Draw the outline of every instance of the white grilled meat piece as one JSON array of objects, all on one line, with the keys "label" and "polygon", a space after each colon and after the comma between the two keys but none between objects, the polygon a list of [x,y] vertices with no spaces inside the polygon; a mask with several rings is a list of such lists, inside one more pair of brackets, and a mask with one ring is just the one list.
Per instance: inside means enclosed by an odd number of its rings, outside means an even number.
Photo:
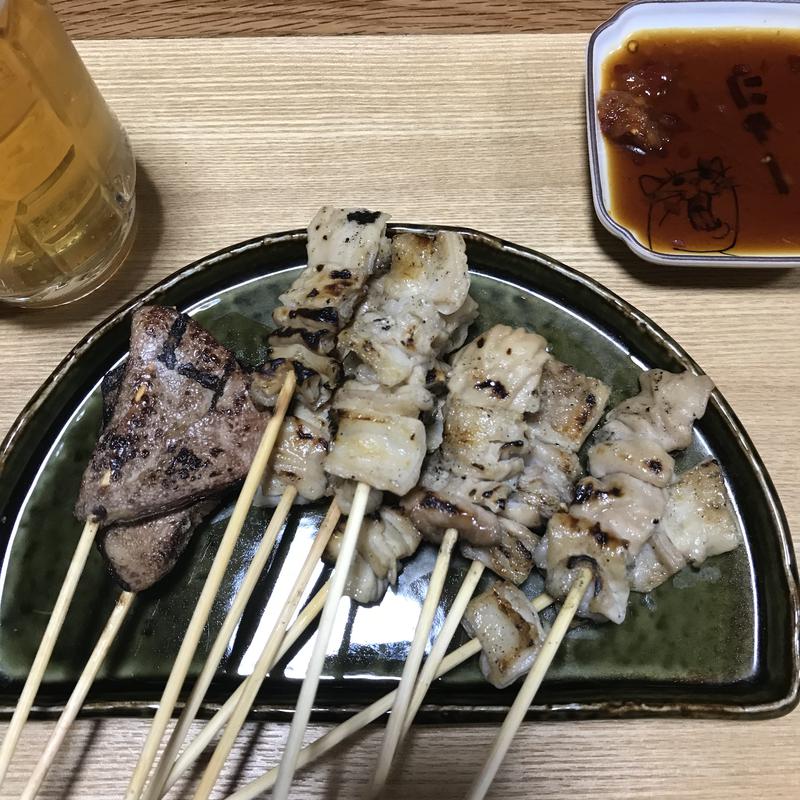
[{"label": "white grilled meat piece", "polygon": [[[345,594],[362,604],[380,602],[389,585],[395,585],[401,567],[400,561],[416,553],[422,536],[407,516],[399,509],[381,508],[378,514],[364,519],[357,543],[357,548],[349,574]],[[345,525],[342,520],[332,536],[325,550],[324,559],[334,564],[339,553]]]},{"label": "white grilled meat piece", "polygon": [[294,485],[297,489],[300,502],[320,500],[327,492],[328,482],[324,469],[324,462],[328,451],[329,433],[327,422],[322,416],[309,411],[298,404],[295,415],[289,415],[284,419],[262,487],[263,500],[259,505],[275,505],[287,485]]},{"label": "white grilled meat piece", "polygon": [[468,297],[469,279],[463,238],[459,234],[446,232],[433,236],[410,234],[398,234],[392,239],[391,264],[388,272],[373,282],[351,326],[342,332],[338,343],[343,354],[354,353],[361,362],[361,373],[368,379],[390,387],[407,381],[415,368],[422,366],[429,368],[433,360],[453,347],[453,341],[460,337],[477,314],[476,304]]},{"label": "white grilled meat piece", "polygon": [[385,296],[397,299],[413,299],[424,293],[424,299],[443,315],[453,314],[460,309],[468,297],[469,285],[468,270],[464,238],[456,232],[443,231],[433,236],[411,233],[399,233],[392,238],[392,258],[389,272],[378,281]]},{"label": "white grilled meat piece", "polygon": [[700,565],[706,558],[733,550],[740,544],[741,539],[739,530],[730,507],[718,463],[712,459],[707,459],[679,476],[667,490],[667,503],[659,525],[648,543],[636,557],[629,570],[632,590],[643,592],[651,591],[689,563]]},{"label": "white grilled meat piece", "polygon": [[324,205],[308,225],[308,265],[287,291],[279,297],[284,309],[276,313],[275,324],[289,326],[299,318],[290,314],[301,309],[336,309],[335,329],[339,330],[348,323],[358,302],[362,299],[367,281],[386,258],[389,244],[384,232],[389,218],[386,214],[360,209],[347,209]]},{"label": "white grilled meat piece", "polygon": [[462,624],[470,636],[479,640],[481,645],[480,668],[486,679],[497,688],[505,688],[529,671],[541,648],[545,635],[540,619],[530,602],[521,590],[507,582],[495,582],[489,590],[473,598],[466,609]]},{"label": "white grilled meat piece", "polygon": [[502,514],[508,518],[533,529],[541,528],[556,511],[567,506],[573,498],[574,486],[582,472],[580,463],[575,453],[555,444],[548,444],[537,439],[532,439],[530,445],[530,449],[525,458],[525,468],[519,477],[516,490],[509,496]]},{"label": "white grilled meat piece", "polygon": [[364,482],[376,489],[392,492],[402,496],[408,492],[416,485],[426,452],[426,438],[424,425],[419,419],[396,415],[375,413],[366,408],[362,412],[342,410],[338,414],[338,430],[326,460],[325,469],[329,474],[350,480]]},{"label": "white grilled meat piece", "polygon": [[485,546],[478,546],[465,539],[460,541],[460,549],[465,558],[478,561],[482,563],[500,577],[519,585],[527,579],[535,564],[534,553],[540,542],[540,537],[524,526],[507,519],[499,519],[502,530],[499,542]]},{"label": "white grilled meat piece", "polygon": [[315,353],[298,343],[274,345],[269,348],[269,358],[251,374],[251,389],[254,399],[259,406],[266,408],[274,408],[277,398],[289,372],[293,371],[297,380],[295,398],[310,409],[317,409],[323,406],[330,398],[336,386],[340,383],[342,375],[341,364],[333,358]]},{"label": "white grilled meat piece", "polygon": [[548,357],[545,340],[537,334],[518,328],[496,325],[459,350],[452,362],[452,369],[448,384],[451,397],[464,404],[492,410],[504,410],[518,415],[535,412],[539,406],[538,388],[543,366]]},{"label": "white grilled meat piece", "polygon": [[526,452],[523,420],[521,415],[508,410],[474,407],[451,396],[445,401],[443,439],[441,447],[442,464],[456,476],[474,476],[482,479],[503,481],[520,474],[524,466],[522,455]]},{"label": "white grilled meat piece", "polygon": [[[333,494],[336,501],[342,514],[348,517],[351,512],[352,504],[358,483],[356,481],[348,480],[331,475],[328,475],[329,494]],[[378,510],[383,503],[384,497],[384,492],[370,487],[364,513],[370,514]]]},{"label": "white grilled meat piece", "polygon": [[550,357],[543,365],[539,387],[540,406],[532,421],[528,436],[550,444],[558,445],[569,451],[576,452],[600,420],[609,397],[609,388],[600,380],[583,374],[573,367]]},{"label": "white grilled meat piece", "polygon": [[740,537],[737,525],[729,505],[726,491],[718,463],[712,459],[707,459],[679,476],[676,482],[669,487],[667,504],[660,525],[660,529],[687,561],[695,565],[701,564],[706,558],[733,550],[740,544]]},{"label": "white grilled meat piece", "polygon": [[390,388],[374,383],[368,383],[356,380],[348,380],[341,387],[334,398],[332,406],[335,410],[357,412],[368,408],[371,412],[412,417],[417,417],[421,412],[432,411],[434,404],[433,394],[420,382],[414,382],[400,386]]},{"label": "white grilled meat piece", "polygon": [[693,422],[703,415],[714,383],[706,376],[698,376],[686,371],[678,374],[656,369],[642,373],[639,379],[641,390],[637,395],[622,402],[608,414],[608,421],[604,428],[605,434],[616,439],[624,439],[634,435],[640,435],[653,440],[668,452],[686,448],[691,444]]},{"label": "white grilled meat piece", "polygon": [[568,593],[582,566],[589,566],[594,574],[594,581],[587,590],[578,612],[581,616],[599,621],[609,620],[618,624],[623,622],[626,615],[629,587],[626,572],[627,550],[623,542],[605,533],[595,524],[579,519],[565,512],[557,512],[549,521],[547,531],[536,550],[535,555],[537,565],[546,572],[546,590],[552,597],[563,600]]},{"label": "white grilled meat piece", "polygon": [[472,474],[453,474],[447,467],[440,452],[433,452],[426,457],[419,483],[420,487],[442,494],[464,498],[485,508],[493,513],[498,514],[505,510],[508,499],[513,489],[513,482],[500,480],[485,480]]},{"label": "white grilled meat piece", "polygon": [[378,519],[366,519],[359,537],[358,551],[368,562],[378,578],[388,580],[390,585],[395,585],[400,568],[399,561],[415,553],[418,548],[422,538],[420,533],[407,516],[397,509],[384,508],[380,510]]},{"label": "white grilled meat piece", "polygon": [[617,473],[601,478],[587,477],[578,482],[573,503],[569,509],[570,514],[591,524],[597,525],[604,531],[625,543],[631,556],[635,556],[650,536],[664,513],[666,499],[665,492],[659,488],[621,473]]},{"label": "white grilled meat piece", "polygon": [[[382,599],[388,587],[388,579],[378,577],[372,569],[367,561],[357,550],[353,555],[353,559],[345,585],[344,594],[360,604],[367,605],[378,602]],[[343,535],[343,530],[337,530],[332,535],[326,547],[323,557],[328,563],[334,564],[340,552]]]},{"label": "white grilled meat piece", "polygon": [[668,537],[661,530],[657,529],[652,536],[629,565],[628,574],[631,590],[644,593],[654,589],[680,570],[686,565],[686,560],[683,556],[674,546]]},{"label": "white grilled meat piece", "polygon": [[623,473],[661,488],[666,487],[672,479],[674,471],[674,460],[660,444],[654,440],[643,436],[634,435],[624,439],[609,439],[599,442],[591,447],[588,454],[589,470],[591,474],[599,478],[615,473]]}]

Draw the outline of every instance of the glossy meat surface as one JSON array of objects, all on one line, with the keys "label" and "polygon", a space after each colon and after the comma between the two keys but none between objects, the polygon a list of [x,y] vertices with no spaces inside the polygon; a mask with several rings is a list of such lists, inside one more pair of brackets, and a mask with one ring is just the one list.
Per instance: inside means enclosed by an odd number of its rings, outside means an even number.
[{"label": "glossy meat surface", "polygon": [[452,371],[448,384],[450,395],[466,405],[498,411],[502,410],[518,415],[535,412],[539,407],[539,394],[538,389],[543,367],[548,358],[545,340],[539,335],[520,328],[496,325],[459,350],[452,362]]},{"label": "glossy meat surface", "polygon": [[594,583],[587,592],[577,614],[598,621],[609,620],[618,624],[622,623],[626,615],[629,587],[626,571],[627,550],[623,542],[603,532],[597,525],[578,519],[567,513],[557,512],[550,520],[547,531],[535,553],[537,564],[546,571],[546,591],[555,599],[564,599],[577,576],[579,568],[586,566],[594,573]]},{"label": "glossy meat surface", "polygon": [[622,402],[608,414],[608,423],[604,429],[611,438],[624,439],[639,435],[657,442],[667,452],[686,448],[691,444],[693,423],[703,415],[714,383],[706,376],[698,376],[689,372],[673,373],[662,370],[651,370],[640,374],[640,393]]},{"label": "glossy meat surface", "polygon": [[649,538],[664,513],[666,498],[663,490],[622,473],[618,473],[601,478],[588,477],[581,480],[576,487],[574,501],[569,509],[570,515],[594,525],[625,543],[630,554],[635,555]]},{"label": "glossy meat surface", "polygon": [[482,649],[480,660],[480,666],[485,678],[497,688],[505,688],[529,671],[541,648],[545,634],[537,613],[524,593],[513,584],[498,581],[487,591],[475,597],[468,605],[462,623],[468,634],[480,641]]},{"label": "glossy meat surface", "polygon": [[539,387],[540,407],[533,419],[529,435],[543,442],[556,445],[573,452],[577,451],[603,415],[609,395],[609,389],[602,381],[583,374],[570,365],[549,358],[543,366]]},{"label": "glossy meat surface", "polygon": [[191,507],[142,521],[116,524],[102,530],[97,536],[97,544],[112,578],[126,591],[140,592],[149,588],[171,571],[187,546],[196,527],[212,512],[218,501],[214,499],[200,502]]}]

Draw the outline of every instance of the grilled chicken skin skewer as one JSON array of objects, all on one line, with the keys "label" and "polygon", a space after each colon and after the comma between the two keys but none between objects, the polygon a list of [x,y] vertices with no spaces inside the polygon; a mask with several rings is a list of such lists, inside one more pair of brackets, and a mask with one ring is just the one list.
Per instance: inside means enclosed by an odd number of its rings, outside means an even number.
[{"label": "grilled chicken skin skewer", "polygon": [[[640,552],[646,548],[645,556],[638,562],[641,585],[651,585],[654,579],[643,577],[646,570],[664,571],[664,565],[655,554],[657,546],[668,564],[676,568],[679,558],[671,549],[662,529],[668,499],[679,491],[672,486],[674,463],[670,452],[690,445],[693,424],[704,412],[712,384],[708,377],[652,370],[640,376],[641,391],[612,410],[597,436],[598,442],[590,449],[588,459],[593,474],[578,483],[569,512],[554,515],[536,554],[538,564],[547,573],[547,590],[554,597],[563,599],[573,581],[576,565],[589,564],[595,572],[595,582],[581,604],[579,614],[599,621],[605,619],[621,624],[625,617],[630,586],[630,573]],[[736,540],[732,533],[721,536],[729,544]],[[734,523],[728,515],[724,528],[729,532]],[[721,479],[717,478],[717,497]]]},{"label": "grilled chicken skin skewer", "polygon": [[455,527],[462,535],[462,552],[470,559],[479,560],[502,577],[518,584],[525,580],[533,567],[533,551],[539,539],[530,529],[541,525],[569,496],[580,469],[575,453],[603,414],[609,391],[601,381],[586,376],[546,354],[546,342],[537,334],[496,325],[456,354],[448,384],[450,393],[444,407],[444,437],[441,451],[429,457],[418,489],[403,500],[403,505],[426,536],[435,538],[447,527]]},{"label": "grilled chicken skin skewer", "polygon": [[[373,274],[382,267],[389,246],[385,234],[387,215],[362,209],[346,209],[323,206],[308,227],[308,264],[280,299],[282,304],[272,313],[277,328],[268,338],[268,360],[252,374],[252,391],[258,405],[269,409],[275,404],[276,394],[290,372],[297,386],[290,412],[282,422],[270,470],[264,478],[256,504],[274,506],[286,513],[293,502],[313,502],[331,491],[323,467],[330,437],[330,401],[341,380],[342,371],[336,346],[340,328],[349,321]],[[148,789],[148,797],[158,797],[230,638],[235,629],[258,575],[250,575],[263,558],[260,547],[219,633]],[[267,640],[265,651],[278,647],[285,628],[280,619]],[[323,526],[334,524],[339,510],[333,505]]]},{"label": "grilled chicken skin skewer", "polygon": [[[416,482],[426,447],[425,425],[418,417],[424,409],[414,404],[421,397],[429,404],[424,380],[429,369],[416,369],[405,383],[406,391],[385,391],[398,386],[382,384],[363,372],[351,378],[333,398],[336,434],[325,462],[325,471],[335,479],[337,501],[346,506],[352,494],[352,511],[343,535],[331,586],[320,623],[317,642],[301,693],[285,760],[288,766],[292,761],[293,740],[303,730],[307,704],[312,701],[336,604],[345,587],[367,501],[371,499],[374,508],[380,500],[379,493],[387,490],[402,493],[406,480],[411,487]],[[207,796],[231,746],[249,704],[243,697],[243,703],[235,712],[204,776],[196,797]],[[422,276],[427,272],[430,258],[439,258],[435,243],[422,236],[426,249],[419,248],[416,262],[404,261],[393,243],[392,264],[386,277],[395,275],[400,264]],[[373,308],[378,298],[391,294],[395,289],[390,280],[379,278],[370,287],[364,302],[355,315],[352,327],[356,326],[368,307]],[[429,323],[445,316],[440,311],[416,304],[414,314],[409,313],[408,322],[413,325],[420,308],[430,314]],[[393,464],[387,465],[384,455],[387,445],[395,442],[402,445]],[[354,335],[345,346],[347,332],[339,336],[342,351],[356,340]],[[419,340],[406,337],[405,348],[414,351]],[[406,290],[395,292],[395,299],[402,297],[413,301],[413,295]],[[288,791],[288,781],[278,790],[278,794]],[[371,393],[355,399],[362,391]],[[466,259],[462,269],[466,277]]]},{"label": "grilled chicken skin skewer", "polygon": [[[483,800],[575,614],[620,623],[625,619],[630,579],[641,589],[652,588],[689,561],[700,563],[708,555],[728,551],[738,545],[738,531],[728,504],[718,465],[709,459],[674,479],[674,463],[669,453],[691,444],[693,422],[703,414],[713,385],[706,376],[650,370],[640,377],[641,392],[612,409],[588,458],[594,475],[579,482],[570,511],[555,513],[536,552],[540,565],[547,568],[547,592],[566,599],[545,641],[532,644],[541,648],[502,726],[485,765],[466,796],[471,800]],[[504,666],[511,679],[525,669],[525,650],[512,635],[517,612],[507,604],[494,606],[495,617],[500,611],[509,623],[504,626],[476,606],[467,621],[468,630],[483,626],[482,642],[486,647],[482,664],[489,679],[500,685],[505,681]]]}]

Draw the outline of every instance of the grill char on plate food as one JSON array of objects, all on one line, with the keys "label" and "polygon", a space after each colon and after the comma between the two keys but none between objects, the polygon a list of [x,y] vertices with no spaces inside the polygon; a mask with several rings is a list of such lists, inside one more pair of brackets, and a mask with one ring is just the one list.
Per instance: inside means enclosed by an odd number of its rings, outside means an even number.
[{"label": "grill char on plate food", "polygon": [[104,522],[131,521],[170,512],[213,495],[245,477],[270,414],[259,412],[250,398],[247,377],[232,353],[186,315],[165,307],[149,306],[135,312],[132,319],[130,353],[120,385],[117,402],[84,474],[75,511],[79,519],[95,517]]},{"label": "grill char on plate food", "polygon": [[[188,544],[195,529],[206,516],[211,513],[218,503],[217,499],[209,499],[190,507],[140,521],[114,524],[101,530],[96,541],[99,550],[113,579],[126,591],[140,592],[149,588],[172,570]],[[112,419],[127,364],[123,363],[105,375],[101,383],[102,407],[102,429],[106,428]]]}]

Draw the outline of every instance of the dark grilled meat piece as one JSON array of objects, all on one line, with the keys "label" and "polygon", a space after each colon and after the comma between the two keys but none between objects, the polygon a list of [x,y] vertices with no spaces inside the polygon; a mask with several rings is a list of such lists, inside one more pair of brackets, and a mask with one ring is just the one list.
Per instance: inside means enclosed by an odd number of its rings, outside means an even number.
[{"label": "dark grilled meat piece", "polygon": [[114,411],[84,474],[75,513],[80,519],[94,517],[104,522],[131,521],[170,512],[217,493],[245,477],[270,414],[259,412],[251,400],[246,376],[233,354],[190,318],[170,308],[151,306],[142,308],[133,315],[130,351]]},{"label": "dark grilled meat piece", "polygon": [[195,529],[205,517],[213,511],[219,501],[213,499],[200,502],[188,509],[183,509],[143,521],[117,524],[101,530],[97,538],[97,545],[106,563],[110,575],[125,591],[140,592],[150,587],[172,570],[188,544]]},{"label": "dark grilled meat piece", "polygon": [[435,492],[418,486],[401,500],[401,507],[427,540],[437,544],[441,542],[445,531],[449,528],[457,530],[461,538],[477,546],[493,545],[502,540],[503,528],[496,516],[485,509],[467,500],[445,492]]}]

